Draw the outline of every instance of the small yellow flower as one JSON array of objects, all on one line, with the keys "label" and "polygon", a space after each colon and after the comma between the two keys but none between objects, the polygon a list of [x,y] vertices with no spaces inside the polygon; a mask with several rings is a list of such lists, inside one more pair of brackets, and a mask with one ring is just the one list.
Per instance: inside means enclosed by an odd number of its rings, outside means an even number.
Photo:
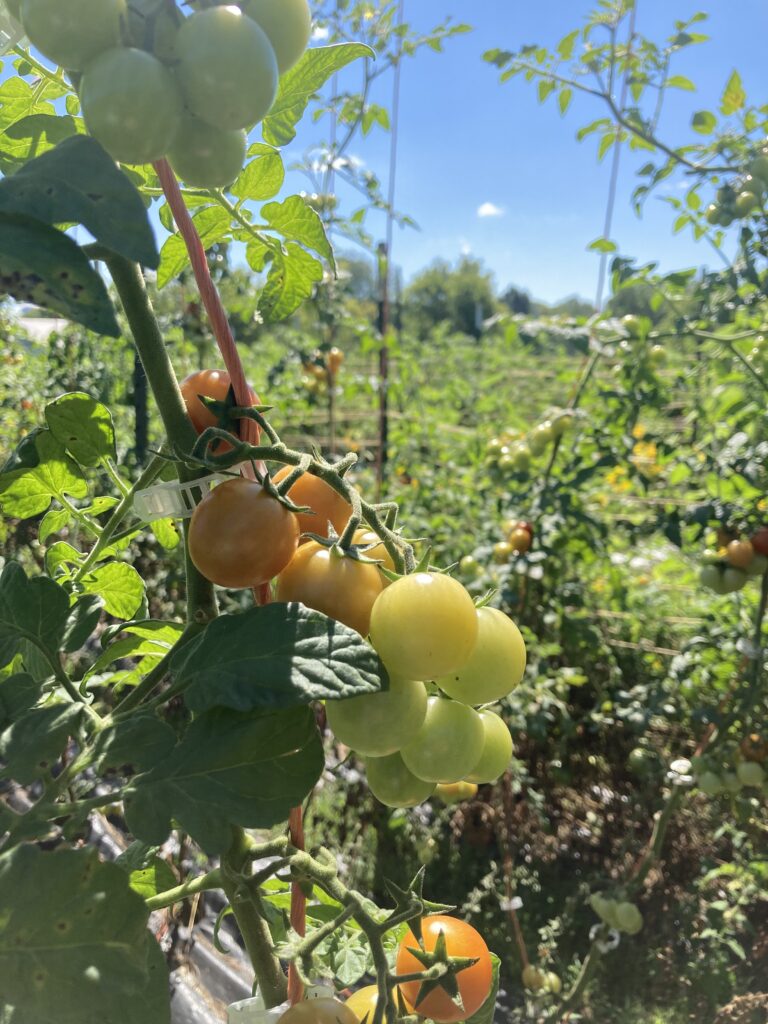
[{"label": "small yellow flower", "polygon": [[636,424],[632,431],[632,436],[636,439],[641,439],[645,437],[647,432],[647,428],[641,424]]}]

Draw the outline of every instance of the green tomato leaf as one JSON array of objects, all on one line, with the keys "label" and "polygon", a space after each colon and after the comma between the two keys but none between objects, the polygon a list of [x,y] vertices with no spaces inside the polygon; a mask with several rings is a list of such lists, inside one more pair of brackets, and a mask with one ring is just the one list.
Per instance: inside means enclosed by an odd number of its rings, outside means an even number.
[{"label": "green tomato leaf", "polygon": [[[0,168],[6,174],[16,173],[30,160],[47,152],[63,141],[77,132],[77,124],[72,117],[40,112],[19,119],[0,136]],[[44,103],[46,109],[51,105]]]},{"label": "green tomato leaf", "polygon": [[38,539],[42,544],[53,534],[58,532],[68,524],[71,518],[70,512],[66,509],[51,509],[46,514],[40,524],[38,532]]},{"label": "green tomato leaf", "polygon": [[90,571],[81,583],[85,592],[98,595],[103,599],[107,613],[121,619],[131,619],[140,607],[144,598],[144,584],[140,575],[132,566],[122,562],[109,562]]},{"label": "green tomato leaf", "polygon": [[170,1024],[168,974],[163,955],[152,934],[147,930],[148,912],[141,897],[130,888],[128,876],[120,867],[100,862],[94,849],[47,852],[26,844],[0,856],[0,978],[0,1020],[22,1024]]},{"label": "green tomato leaf", "polygon": [[65,631],[62,648],[66,653],[72,653],[79,650],[85,643],[94,631],[100,621],[104,604],[98,595],[84,595],[77,600],[71,610]]},{"label": "green tomato leaf", "polygon": [[67,703],[34,708],[24,713],[0,735],[0,759],[6,766],[0,773],[0,777],[10,777],[22,784],[30,783],[43,774],[65,749],[69,737],[76,731],[84,710],[82,705]]},{"label": "green tomato leaf", "polygon": [[209,624],[203,634],[182,648],[171,660],[171,674],[174,682],[184,686],[187,706],[195,712],[219,706],[247,711],[259,708],[273,710],[307,704],[314,700],[335,699],[381,691],[384,669],[372,648],[356,631],[300,604],[273,603],[235,615],[222,615]]},{"label": "green tomato leaf", "polygon": [[312,294],[315,284],[322,280],[323,271],[322,264],[294,242],[288,242],[284,248],[275,253],[266,284],[259,299],[259,308],[262,315],[267,322],[279,321],[290,315]]},{"label": "green tomato leaf", "polygon": [[477,1012],[467,1019],[466,1024],[493,1024],[495,1013],[499,982],[500,960],[495,954],[491,953],[492,967],[492,981],[491,990],[486,1000]]},{"label": "green tomato leaf", "polygon": [[721,104],[720,109],[723,115],[729,116],[737,112],[743,108],[746,102],[746,95],[739,72],[734,70],[728,80],[721,98]]},{"label": "green tomato leaf", "polygon": [[278,193],[283,184],[285,173],[282,157],[278,150],[262,143],[255,143],[249,147],[248,154],[249,160],[231,188],[232,194],[239,199],[245,201],[249,200],[256,201],[269,199]]},{"label": "green tomato leaf", "polygon": [[154,520],[151,525],[151,529],[157,540],[163,548],[167,551],[173,550],[179,546],[181,539],[178,527],[173,519],[162,519]]},{"label": "green tomato leaf", "polygon": [[0,575],[0,664],[6,665],[21,648],[25,640],[46,651],[53,664],[61,647],[69,614],[69,599],[67,593],[52,580],[45,577],[27,578],[21,566],[14,562],[8,562]]},{"label": "green tomato leaf", "polygon": [[[60,499],[65,496],[81,499],[88,495],[87,483],[77,466],[49,431],[43,430],[36,435],[34,442],[36,461],[30,465],[23,465],[0,475],[0,504],[7,515],[27,519],[47,511],[53,498]],[[25,461],[33,462],[31,458]]]},{"label": "green tomato leaf", "polygon": [[36,704],[40,697],[42,690],[41,683],[37,682],[28,673],[16,673],[0,680],[0,729],[4,729]]},{"label": "green tomato leaf", "polygon": [[75,459],[82,466],[90,467],[97,466],[103,458],[116,458],[115,433],[111,414],[107,408],[84,393],[75,392],[63,395],[47,406],[45,411],[46,421],[53,436]]},{"label": "green tomato leaf", "polygon": [[65,233],[25,215],[0,213],[0,292],[53,311],[98,333],[117,338],[120,333],[112,303],[102,278],[92,267],[81,248]]},{"label": "green tomato leaf", "polygon": [[57,577],[61,571],[66,576],[69,572],[69,566],[77,566],[81,564],[83,556],[80,552],[66,541],[57,541],[46,550],[45,557],[45,564],[46,570],[50,576]]},{"label": "green tomato leaf", "polygon": [[169,864],[159,857],[155,857],[149,866],[132,872],[129,877],[129,883],[132,890],[137,893],[145,900],[175,887],[179,883]]},{"label": "green tomato leaf", "polygon": [[329,46],[308,49],[294,67],[281,77],[279,91],[271,110],[263,122],[263,136],[266,143],[275,146],[285,146],[295,138],[296,126],[301,119],[312,96],[317,93],[331,76],[352,61],[361,57],[375,57],[374,51],[362,43],[343,43]]},{"label": "green tomato leaf", "polygon": [[[194,215],[193,220],[200,237],[204,250],[229,236],[231,225],[230,215],[226,210],[218,206],[207,206]],[[180,234],[175,233],[162,246],[156,286],[161,289],[178,276],[190,262],[186,246]]]},{"label": "green tomato leaf", "polygon": [[100,242],[115,252],[152,268],[157,268],[159,258],[153,232],[140,193],[96,140],[84,135],[72,135],[51,150],[26,163],[14,174],[0,181],[0,211],[27,215],[52,225],[80,223]]},{"label": "green tomato leaf", "polygon": [[142,770],[148,769],[161,760],[175,745],[176,737],[172,728],[160,719],[151,711],[141,711],[133,712],[130,717],[119,720],[101,731],[98,735],[95,750],[99,771],[129,765]]},{"label": "green tomato leaf", "polygon": [[265,205],[261,210],[261,215],[272,230],[291,240],[298,242],[329,260],[333,266],[333,253],[321,219],[317,212],[310,207],[301,196],[296,195],[290,197],[281,203],[275,202]]},{"label": "green tomato leaf", "polygon": [[173,818],[210,854],[221,854],[231,846],[231,824],[251,828],[268,828],[287,819],[290,809],[300,804],[315,785],[324,767],[323,749],[310,708],[298,708],[273,714],[235,712],[221,707],[197,716],[179,743],[164,760],[149,771],[134,778],[125,793],[125,810],[128,827],[135,836],[155,845],[166,841]]}]

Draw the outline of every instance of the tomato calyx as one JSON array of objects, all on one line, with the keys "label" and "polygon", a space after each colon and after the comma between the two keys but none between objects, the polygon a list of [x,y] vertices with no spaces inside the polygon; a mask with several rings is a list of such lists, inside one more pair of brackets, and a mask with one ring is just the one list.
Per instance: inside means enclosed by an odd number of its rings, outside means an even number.
[{"label": "tomato calyx", "polygon": [[433,950],[429,951],[422,946],[407,947],[408,951],[424,968],[426,972],[434,972],[434,976],[422,979],[414,1005],[415,1010],[436,990],[443,989],[458,1009],[463,1010],[464,1006],[458,982],[458,974],[478,963],[479,958],[450,956],[447,951],[445,932],[441,928]]},{"label": "tomato calyx", "polygon": [[384,879],[385,887],[396,905],[390,917],[401,919],[407,922],[418,941],[422,942],[421,919],[426,914],[446,914],[455,910],[456,906],[439,903],[426,899],[423,894],[423,886],[427,867],[422,866],[408,887],[404,889],[389,879]]}]

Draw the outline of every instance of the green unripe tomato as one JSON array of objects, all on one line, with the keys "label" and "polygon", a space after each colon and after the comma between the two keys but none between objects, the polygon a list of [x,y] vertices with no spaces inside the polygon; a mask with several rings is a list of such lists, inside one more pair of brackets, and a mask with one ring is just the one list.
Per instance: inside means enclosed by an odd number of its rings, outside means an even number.
[{"label": "green unripe tomato", "polygon": [[271,107],[277,92],[278,71],[275,53],[264,31],[251,19],[234,6],[212,8],[196,12],[183,23],[176,38],[177,76],[188,107],[192,114],[210,124],[226,130],[247,129],[263,119]]},{"label": "green unripe tomato", "polygon": [[5,0],[6,7],[8,11],[16,21],[21,21],[21,0]]},{"label": "green unripe tomato", "polygon": [[524,987],[533,992],[541,991],[545,987],[547,980],[547,974],[535,966],[530,964],[523,969],[521,977]]},{"label": "green unripe tomato", "polygon": [[552,425],[555,437],[560,438],[565,433],[572,428],[575,419],[571,413],[564,412],[559,414],[552,419]]},{"label": "green unripe tomato", "polygon": [[754,577],[763,575],[768,569],[768,557],[761,554],[755,554],[746,570],[748,576]]},{"label": "green unripe tomato", "polygon": [[722,563],[723,559],[714,548],[706,548],[702,554],[701,558],[703,565],[716,565]]},{"label": "green unripe tomato", "polygon": [[737,217],[741,218],[749,216],[760,204],[758,197],[754,193],[747,191],[741,191],[737,197],[734,204],[734,210]]},{"label": "green unripe tomato", "polygon": [[719,221],[720,225],[726,228],[730,226],[734,222],[735,217],[734,213],[729,210],[721,209],[720,213],[720,217]]},{"label": "green unripe tomato", "polygon": [[414,737],[423,723],[427,707],[427,692],[423,683],[390,678],[389,690],[326,703],[326,713],[329,726],[338,740],[364,756],[383,757],[397,752]]},{"label": "green unripe tomato", "polygon": [[231,184],[242,170],[246,155],[247,143],[246,133],[241,130],[227,130],[209,124],[188,114],[181,120],[174,142],[169,151],[168,158],[177,176],[189,186],[199,188],[223,188]]},{"label": "green unripe tomato", "polygon": [[105,52],[88,65],[80,84],[80,98],[83,115],[88,130],[116,160],[129,164],[146,164],[165,156],[174,140],[181,113],[181,99],[173,74],[152,55],[141,50],[129,48],[115,48]]},{"label": "green unripe tomato", "polygon": [[524,640],[516,624],[500,610],[486,606],[477,610],[477,638],[468,660],[459,669],[436,680],[441,689],[451,697],[468,705],[479,705],[492,703],[508,695],[522,680],[526,665],[526,652]]},{"label": "green unripe tomato", "polygon": [[729,794],[734,795],[742,789],[743,784],[736,773],[732,772],[724,772],[721,777],[724,790]]},{"label": "green unripe tomato", "polygon": [[598,917],[611,928],[618,928],[618,924],[616,914],[616,909],[618,905],[615,900],[607,898],[600,893],[594,893],[590,898],[590,906]]},{"label": "green unripe tomato", "polygon": [[261,27],[269,39],[275,52],[280,76],[297,63],[309,43],[312,25],[312,15],[307,0],[246,0],[242,3],[243,11]]},{"label": "green unripe tomato", "polygon": [[706,771],[701,774],[697,780],[698,788],[706,795],[712,797],[716,796],[723,792],[723,783],[721,778],[717,773],[710,771]]},{"label": "green unripe tomato", "polygon": [[709,204],[705,212],[706,220],[712,225],[718,225],[720,222],[720,207],[715,204]]},{"label": "green unripe tomato", "polygon": [[746,572],[740,568],[728,567],[723,571],[722,580],[722,584],[723,590],[718,592],[727,593],[732,593],[742,589],[746,584],[748,577]]},{"label": "green unripe tomato", "polygon": [[640,776],[646,776],[655,764],[655,758],[652,752],[642,747],[634,747],[628,756],[627,765],[630,771]]},{"label": "green unripe tomato", "polygon": [[466,780],[471,783],[482,784],[495,782],[507,769],[513,753],[513,742],[509,729],[502,719],[491,711],[486,710],[479,712],[485,734],[481,757],[471,772],[467,775]]},{"label": "green unripe tomato", "polygon": [[429,798],[435,790],[434,784],[417,778],[405,765],[399,753],[395,753],[386,757],[364,759],[369,788],[376,799],[387,806],[399,808],[416,806]]},{"label": "green unripe tomato", "polygon": [[750,761],[741,761],[737,767],[737,777],[744,787],[760,788],[764,783],[766,779],[766,773],[764,768],[759,763]]},{"label": "green unripe tomato", "polygon": [[546,420],[536,426],[531,432],[528,437],[528,443],[531,453],[537,456],[543,453],[546,449],[555,440],[555,432],[551,421]]},{"label": "green unripe tomato", "polygon": [[702,586],[717,593],[726,593],[723,589],[722,579],[723,571],[715,564],[705,564],[701,569],[699,573],[699,581]]},{"label": "green unripe tomato", "polygon": [[510,453],[515,471],[523,473],[527,473],[530,469],[531,455],[530,447],[524,442],[518,442],[510,447]]},{"label": "green unripe tomato", "polygon": [[749,192],[760,198],[765,190],[766,186],[762,179],[755,177],[751,175],[747,175],[742,184],[741,192]]},{"label": "green unripe tomato", "polygon": [[462,575],[469,578],[475,578],[481,575],[482,571],[482,567],[475,557],[471,555],[466,555],[459,561],[459,569]]},{"label": "green unripe tomato", "polygon": [[642,915],[636,905],[630,902],[619,902],[615,909],[615,915],[619,929],[627,934],[632,935],[636,934],[643,928],[643,920]]},{"label": "green unripe tomato", "polygon": [[497,458],[506,448],[506,446],[500,438],[494,437],[487,442],[485,450],[488,458],[493,459]]},{"label": "green unripe tomato", "polygon": [[406,768],[418,778],[431,783],[452,783],[465,780],[482,756],[485,739],[485,730],[479,714],[466,705],[439,697],[430,697],[423,723],[411,742],[402,748],[401,755]]},{"label": "green unripe tomato", "polygon": [[758,179],[763,182],[764,186],[768,186],[768,156],[761,155],[754,158],[750,163],[748,168],[749,172],[753,177]]},{"label": "green unripe tomato", "polygon": [[546,987],[549,992],[555,995],[559,995],[562,990],[562,982],[559,976],[554,972],[546,972]]},{"label": "green unripe tomato", "polygon": [[649,358],[652,364],[656,366],[662,365],[666,362],[667,356],[666,349],[661,345],[657,344],[652,346],[649,351]]},{"label": "green unripe tomato", "polygon": [[120,43],[121,24],[127,13],[125,0],[22,0],[21,17],[24,29],[31,43],[48,59],[68,70],[83,70],[91,60]]}]

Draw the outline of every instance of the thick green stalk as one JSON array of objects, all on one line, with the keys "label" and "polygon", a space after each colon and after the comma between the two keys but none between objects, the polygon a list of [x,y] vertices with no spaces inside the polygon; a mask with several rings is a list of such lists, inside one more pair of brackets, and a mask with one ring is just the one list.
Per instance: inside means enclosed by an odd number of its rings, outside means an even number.
[{"label": "thick green stalk", "polygon": [[146,905],[150,911],[158,910],[172,905],[194,895],[214,889],[221,888],[222,882],[220,869],[215,869],[207,873],[194,877],[169,890],[157,894],[145,900]]},{"label": "thick green stalk", "polygon": [[[197,434],[188,416],[175,373],[150,301],[140,266],[116,254],[104,251],[101,255],[105,260],[120,298],[142,363],[155,399],[172,449],[190,451],[197,440]],[[213,585],[198,572],[191,559],[186,545],[187,613],[189,622],[206,623],[217,616],[217,608]],[[179,465],[178,471],[181,482],[193,480],[202,474]]]},{"label": "thick green stalk", "polygon": [[248,888],[247,879],[243,873],[245,868],[250,866],[250,841],[242,829],[234,828],[234,843],[222,861],[221,870],[222,887],[235,915],[242,937],[253,967],[260,992],[268,1009],[279,1005],[287,999],[287,979],[275,954],[273,940],[266,921],[259,912]]}]

